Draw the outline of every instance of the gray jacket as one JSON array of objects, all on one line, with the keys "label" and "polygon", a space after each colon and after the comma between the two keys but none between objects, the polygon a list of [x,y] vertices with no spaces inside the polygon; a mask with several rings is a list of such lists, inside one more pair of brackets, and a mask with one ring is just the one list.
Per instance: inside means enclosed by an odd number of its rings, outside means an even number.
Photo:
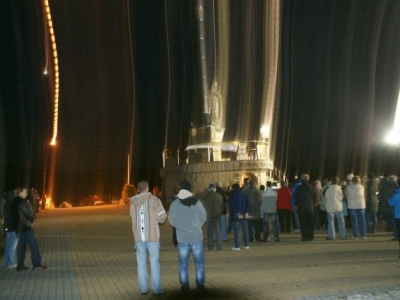
[{"label": "gray jacket", "polygon": [[185,190],[181,190],[178,195],[178,199],[172,202],[170,207],[169,214],[169,222],[172,226],[176,228],[177,239],[179,243],[195,243],[202,242],[203,238],[202,228],[206,220],[206,212],[202,204],[198,199],[194,198],[190,192]]}]

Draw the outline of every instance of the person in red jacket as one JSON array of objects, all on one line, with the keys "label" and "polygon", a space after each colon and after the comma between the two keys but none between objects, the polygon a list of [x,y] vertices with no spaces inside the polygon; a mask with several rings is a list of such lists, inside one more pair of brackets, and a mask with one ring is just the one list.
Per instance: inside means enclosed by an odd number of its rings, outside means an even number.
[{"label": "person in red jacket", "polygon": [[282,181],[281,183],[281,187],[282,188],[278,189],[277,196],[277,209],[279,222],[281,233],[290,233],[291,229],[291,208],[292,210],[291,203],[292,194],[291,190],[287,187],[286,181]]}]

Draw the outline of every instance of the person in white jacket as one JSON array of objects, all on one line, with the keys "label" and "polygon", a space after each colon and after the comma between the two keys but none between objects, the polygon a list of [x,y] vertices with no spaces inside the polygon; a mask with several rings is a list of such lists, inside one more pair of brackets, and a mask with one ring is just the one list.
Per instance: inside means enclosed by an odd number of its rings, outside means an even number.
[{"label": "person in white jacket", "polygon": [[353,232],[353,239],[359,239],[359,232],[361,239],[366,239],[366,230],[365,207],[366,207],[364,195],[364,188],[361,184],[361,180],[358,176],[354,176],[350,182],[347,185],[345,189],[345,194],[347,198],[348,206],[348,210],[350,215],[352,228]]},{"label": "person in white jacket", "polygon": [[334,219],[336,219],[338,224],[341,239],[346,239],[346,232],[343,215],[343,194],[340,184],[339,186],[339,177],[333,177],[331,185],[324,190],[323,195],[325,199],[326,209],[328,221],[328,235],[327,240],[335,240],[335,226]]}]

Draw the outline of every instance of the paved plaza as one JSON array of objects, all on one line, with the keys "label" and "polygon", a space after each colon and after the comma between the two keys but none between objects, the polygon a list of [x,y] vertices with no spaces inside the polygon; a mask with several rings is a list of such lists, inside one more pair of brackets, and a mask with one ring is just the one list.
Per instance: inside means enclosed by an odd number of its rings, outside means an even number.
[{"label": "paved plaza", "polygon": [[[189,266],[190,281],[192,290],[189,295],[181,295],[178,277],[178,263],[177,250],[172,243],[172,230],[167,222],[161,228],[161,264],[162,282],[167,293],[159,299],[185,299],[189,298],[206,299],[400,299],[400,266],[397,262],[398,243],[391,241],[392,235],[384,232],[368,235],[366,240],[352,240],[350,229],[347,230],[348,240],[325,241],[326,231],[317,231],[315,241],[310,243],[301,243],[299,233],[281,235],[281,242],[251,244],[249,250],[231,251],[233,239],[230,234],[230,242],[224,242],[224,251],[205,251],[207,293],[199,296],[195,292],[194,266],[192,260]],[[26,271],[21,273],[2,267],[0,273],[0,299],[141,299],[152,298],[152,294],[141,296],[136,283],[136,259],[128,209],[116,206],[103,206],[46,210],[39,213],[34,228],[41,252],[43,264],[48,265],[50,269],[42,271]],[[28,252],[26,265],[30,267],[30,257]]]}]

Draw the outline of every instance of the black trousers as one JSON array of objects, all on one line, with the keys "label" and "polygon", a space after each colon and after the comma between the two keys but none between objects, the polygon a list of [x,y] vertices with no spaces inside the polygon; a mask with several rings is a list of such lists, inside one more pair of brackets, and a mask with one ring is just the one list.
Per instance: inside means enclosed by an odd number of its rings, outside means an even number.
[{"label": "black trousers", "polygon": [[302,236],[302,240],[307,241],[312,241],[314,238],[314,217],[313,212],[299,212],[300,230]]},{"label": "black trousers", "polygon": [[291,229],[291,210],[289,209],[279,209],[277,210],[278,214],[278,217],[280,228],[281,233],[287,232],[285,233],[290,233]]},{"label": "black trousers", "polygon": [[248,222],[249,240],[251,242],[253,242],[254,238],[253,237],[253,228],[254,230],[255,236],[255,240],[257,241],[261,241],[261,234],[262,224],[261,219],[256,219],[258,220],[253,219],[249,219]]}]

